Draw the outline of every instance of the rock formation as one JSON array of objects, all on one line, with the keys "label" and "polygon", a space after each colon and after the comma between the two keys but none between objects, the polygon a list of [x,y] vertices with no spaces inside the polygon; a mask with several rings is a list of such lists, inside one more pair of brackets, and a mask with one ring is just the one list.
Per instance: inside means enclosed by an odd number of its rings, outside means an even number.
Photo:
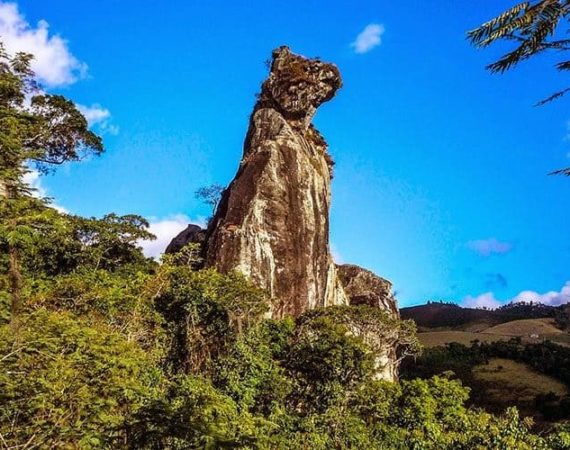
[{"label": "rock formation", "polygon": [[186,229],[179,233],[169,244],[166,248],[165,253],[169,254],[173,254],[178,252],[186,245],[190,243],[195,243],[201,245],[204,243],[206,236],[206,231],[199,226],[193,224],[189,224]]},{"label": "rock formation", "polygon": [[392,285],[389,281],[382,278],[370,271],[362,268],[356,265],[346,264],[337,266],[338,275],[345,292],[349,299],[350,305],[366,305],[382,309],[391,313],[396,316],[399,314],[395,300],[392,293]]},{"label": "rock formation", "polygon": [[270,75],[263,85],[251,118],[238,173],[225,192],[209,228],[205,261],[207,266],[214,266],[224,273],[237,268],[279,301],[272,313],[276,318],[289,314],[297,316],[306,310],[321,306],[347,303],[347,299],[337,280],[336,271],[329,249],[330,182],[332,174],[332,164],[325,141],[311,123],[311,119],[320,105],[333,97],[342,84],[338,69],[333,65],[295,55],[285,46],[274,51]]},{"label": "rock formation", "polygon": [[243,155],[237,174],[223,194],[219,205],[206,232],[193,225],[174,239],[167,249],[172,253],[188,242],[201,242],[205,266],[215,267],[222,272],[239,270],[278,301],[271,313],[273,317],[297,316],[310,309],[334,305],[365,304],[378,307],[396,316],[398,312],[390,290],[390,283],[357,266],[336,266],[330,254],[329,241],[329,214],[331,198],[332,159],[327,151],[327,144],[311,122],[318,107],[333,97],[342,84],[337,66],[293,54],[287,47],[280,47],[273,52],[270,74],[263,84],[251,117],[244,145]]}]

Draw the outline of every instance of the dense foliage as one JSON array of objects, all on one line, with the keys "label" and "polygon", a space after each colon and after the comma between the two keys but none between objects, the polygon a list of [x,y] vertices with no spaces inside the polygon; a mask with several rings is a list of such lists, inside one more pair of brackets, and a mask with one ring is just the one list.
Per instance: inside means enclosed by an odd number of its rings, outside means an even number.
[{"label": "dense foliage", "polygon": [[[191,247],[185,254],[167,257],[160,265],[145,259],[127,234],[116,233],[121,257],[118,264],[100,264],[99,238],[87,241],[81,251],[64,238],[52,252],[41,252],[42,242],[25,257],[25,299],[19,339],[15,340],[7,320],[0,328],[0,434],[8,447],[24,443],[41,448],[323,448],[428,448],[549,448],[546,440],[531,434],[527,423],[512,409],[502,418],[464,407],[469,391],[456,381],[436,377],[392,383],[375,380],[376,370],[374,342],[350,332],[357,326],[385,337],[396,335],[403,346],[399,352],[413,351],[416,345],[411,326],[370,307],[340,307],[312,311],[298,318],[277,321],[263,318],[271,303],[263,293],[238,274],[222,275],[212,270],[193,270]],[[116,220],[96,222],[110,232],[116,232]],[[53,265],[53,254],[78,264]],[[77,218],[60,215],[59,220],[69,220],[77,226]],[[565,439],[560,432],[555,439]]]},{"label": "dense foliage", "polygon": [[[410,324],[393,319],[381,311],[365,307],[340,307],[312,311],[296,319],[272,320],[263,317],[272,304],[263,293],[238,274],[222,275],[212,270],[193,270],[193,248],[180,255],[168,256],[160,265],[145,259],[122,227],[133,232],[131,219],[116,229],[118,218],[96,221],[102,237],[115,232],[117,240],[103,239],[122,249],[111,260],[117,264],[101,263],[100,239],[92,239],[78,247],[72,244],[75,238],[41,241],[24,257],[25,299],[19,337],[16,341],[6,319],[0,330],[0,434],[8,447],[27,443],[38,448],[144,448],[155,449],[208,448],[383,448],[396,449],[493,448],[568,448],[551,442],[565,440],[563,431],[546,440],[530,433],[529,424],[512,409],[501,418],[465,407],[469,392],[459,382],[437,377],[409,380],[396,384],[375,380],[377,367],[373,340],[353,332],[357,326],[385,339],[395,335],[401,344],[400,353],[413,352],[417,345]],[[72,227],[85,224],[75,218],[53,213]],[[53,254],[74,264],[54,265]],[[42,252],[43,245],[55,246],[51,252]]]}]

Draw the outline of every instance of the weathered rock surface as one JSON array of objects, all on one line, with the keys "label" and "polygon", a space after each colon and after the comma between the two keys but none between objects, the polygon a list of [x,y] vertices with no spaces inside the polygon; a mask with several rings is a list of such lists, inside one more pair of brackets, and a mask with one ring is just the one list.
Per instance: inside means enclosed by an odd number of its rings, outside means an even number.
[{"label": "weathered rock surface", "polygon": [[325,141],[311,123],[311,119],[319,106],[332,98],[342,84],[337,66],[295,55],[285,46],[274,51],[270,74],[264,83],[251,117],[243,154],[238,173],[225,192],[209,228],[205,254],[205,263],[223,272],[237,269],[280,301],[272,312],[273,318],[290,314],[296,316],[315,307],[348,303],[337,277],[336,269],[329,251],[329,214],[331,195],[332,162]]},{"label": "weathered rock surface", "polygon": [[392,292],[392,284],[387,280],[378,276],[372,272],[355,265],[347,264],[337,266],[338,275],[344,290],[349,300],[350,305],[366,305],[379,308],[389,312],[396,316],[400,315]]}]

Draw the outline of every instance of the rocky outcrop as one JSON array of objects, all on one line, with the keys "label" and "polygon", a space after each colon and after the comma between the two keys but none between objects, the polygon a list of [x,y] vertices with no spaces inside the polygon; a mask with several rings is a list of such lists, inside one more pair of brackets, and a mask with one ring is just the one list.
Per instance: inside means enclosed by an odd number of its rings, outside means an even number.
[{"label": "rocky outcrop", "polygon": [[355,265],[347,264],[337,266],[338,275],[344,290],[349,300],[350,305],[365,305],[375,307],[391,313],[395,316],[399,315],[398,309],[392,291],[392,284],[387,280],[378,276],[372,272]]},{"label": "rocky outcrop", "polygon": [[202,246],[206,238],[206,230],[202,229],[199,225],[189,224],[186,229],[185,229],[176,236],[172,240],[167,247],[165,251],[166,254],[173,254],[178,252],[185,246],[190,243],[194,243]]},{"label": "rocky outcrop", "polygon": [[242,158],[237,175],[225,191],[208,231],[205,254],[205,263],[222,271],[239,270],[279,301],[272,312],[272,316],[297,315],[316,307],[348,303],[339,282],[329,248],[329,214],[331,194],[332,161],[327,151],[327,144],[310,121],[320,105],[332,98],[341,86],[341,78],[336,66],[293,54],[286,46],[274,51],[270,74],[264,83],[251,116]]}]

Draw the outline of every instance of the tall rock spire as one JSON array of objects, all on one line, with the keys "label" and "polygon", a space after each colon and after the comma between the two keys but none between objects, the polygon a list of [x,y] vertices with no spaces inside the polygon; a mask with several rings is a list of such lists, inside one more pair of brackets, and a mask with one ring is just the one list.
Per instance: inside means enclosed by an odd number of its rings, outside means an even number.
[{"label": "tall rock spire", "polygon": [[225,192],[215,215],[209,226],[205,252],[205,263],[223,272],[239,270],[279,301],[272,313],[275,318],[289,314],[297,316],[308,309],[336,304],[347,304],[348,300],[338,280],[329,247],[329,215],[331,195],[332,160],[327,152],[327,144],[311,122],[318,107],[333,97],[342,84],[340,74],[336,66],[293,54],[286,46],[274,50],[270,73],[264,83],[250,119],[243,155],[238,172]]}]

